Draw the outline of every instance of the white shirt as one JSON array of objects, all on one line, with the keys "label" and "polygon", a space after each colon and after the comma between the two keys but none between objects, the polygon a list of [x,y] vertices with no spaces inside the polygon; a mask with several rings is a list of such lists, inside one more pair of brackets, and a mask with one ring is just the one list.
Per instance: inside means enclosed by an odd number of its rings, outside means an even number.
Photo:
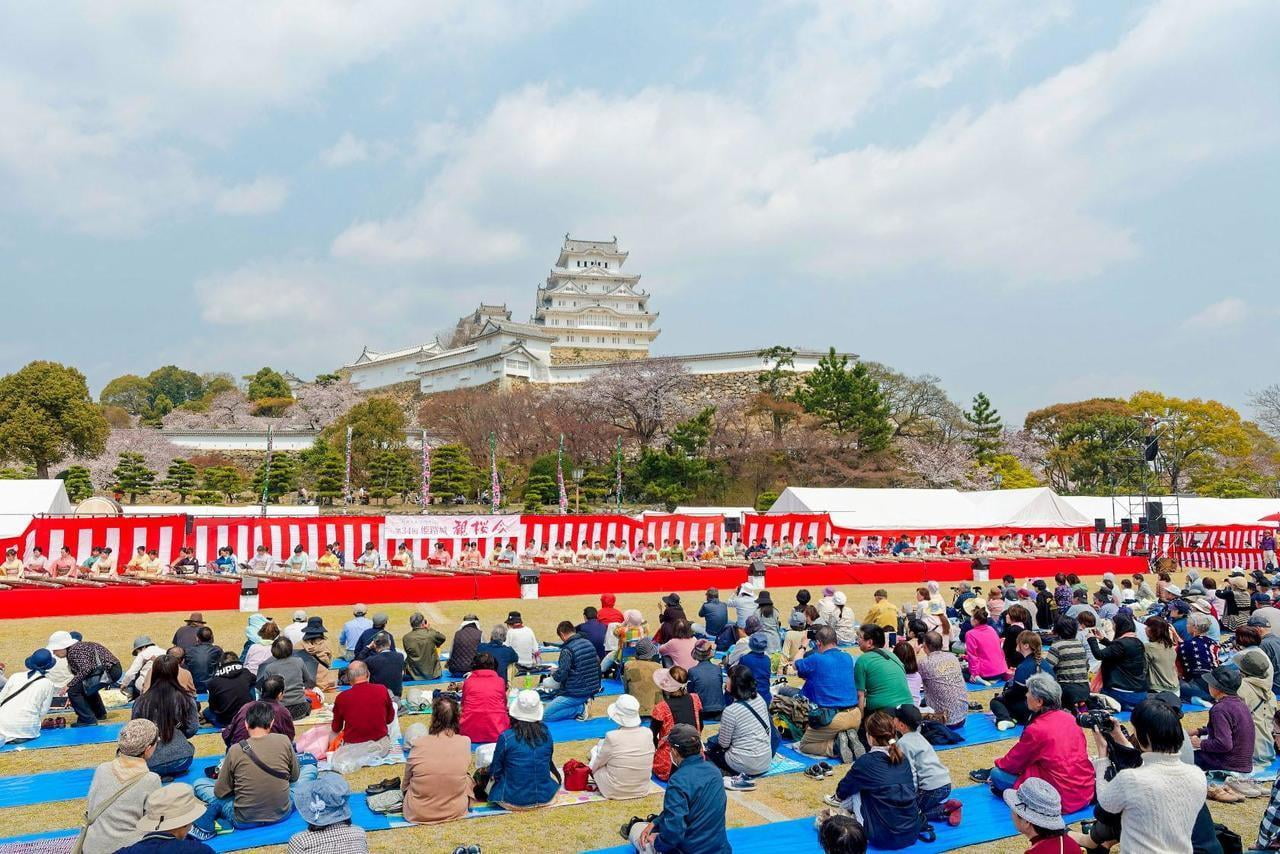
[{"label": "white shirt", "polygon": [[1206,800],[1207,786],[1204,772],[1182,762],[1178,754],[1142,753],[1143,764],[1139,768],[1122,770],[1109,782],[1104,779],[1110,763],[1106,758],[1094,758],[1097,800],[1102,809],[1122,815],[1118,852],[1167,852],[1171,854],[1192,854],[1191,833],[1200,809]]},{"label": "white shirt", "polygon": [[521,626],[517,628],[509,628],[505,645],[514,650],[518,656],[518,664],[528,667],[534,665],[534,654],[540,650],[540,645],[532,629],[527,626]]},{"label": "white shirt", "polygon": [[128,685],[136,682],[135,686],[140,693],[141,686],[145,684],[150,673],[155,659],[167,653],[160,646],[154,644],[144,648],[136,654],[130,666],[120,680],[121,685]]},{"label": "white shirt", "polygon": [[292,622],[282,630],[282,635],[290,640],[295,647],[300,647],[303,641],[303,636],[306,625],[306,622]]},{"label": "white shirt", "polygon": [[[27,671],[10,676],[0,694],[0,745],[10,740],[35,738],[40,735],[42,722],[50,707],[55,690],[54,682],[38,674],[29,678]],[[18,693],[30,681],[35,683]]]}]

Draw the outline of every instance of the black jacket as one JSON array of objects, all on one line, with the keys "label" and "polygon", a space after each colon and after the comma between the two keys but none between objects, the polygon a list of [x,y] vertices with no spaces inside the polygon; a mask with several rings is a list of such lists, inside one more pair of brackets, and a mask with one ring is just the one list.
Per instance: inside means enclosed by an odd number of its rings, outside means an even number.
[{"label": "black jacket", "polygon": [[219,664],[223,651],[219,646],[208,643],[199,643],[186,650],[185,661],[187,667],[191,674],[198,693],[202,693],[207,690],[209,681]]},{"label": "black jacket", "polygon": [[370,682],[381,685],[387,688],[397,697],[402,695],[405,659],[403,654],[391,650],[387,650],[368,657],[364,661],[369,670],[370,676]]},{"label": "black jacket", "polygon": [[462,675],[470,672],[477,649],[482,639],[481,629],[472,624],[467,624],[457,630],[454,635],[446,664],[448,671],[454,675]]},{"label": "black jacket", "polygon": [[254,687],[255,676],[239,663],[220,667],[208,681],[208,707],[219,722],[224,724],[230,721],[237,711],[255,698]]},{"label": "black jacket", "polygon": [[1111,689],[1129,692],[1144,692],[1149,691],[1145,646],[1137,637],[1125,637],[1100,646],[1098,639],[1090,637],[1089,644],[1093,655],[1100,661],[1104,689]]}]

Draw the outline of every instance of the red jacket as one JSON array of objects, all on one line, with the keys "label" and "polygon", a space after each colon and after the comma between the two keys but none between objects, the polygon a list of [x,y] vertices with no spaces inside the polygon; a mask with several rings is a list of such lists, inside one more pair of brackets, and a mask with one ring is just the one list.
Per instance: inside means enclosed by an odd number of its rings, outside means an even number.
[{"label": "red jacket", "polygon": [[388,726],[394,719],[395,714],[387,687],[370,682],[357,684],[338,694],[333,711],[332,732],[344,732],[344,742],[349,744],[376,741],[389,735]]},{"label": "red jacket", "polygon": [[1062,801],[1062,811],[1064,815],[1080,810],[1091,802],[1094,794],[1095,772],[1088,755],[1084,733],[1070,713],[1062,710],[1052,710],[1035,716],[1023,733],[1015,746],[995,762],[995,766],[1018,777],[1015,785],[1020,785],[1027,778],[1036,777],[1046,780],[1058,791]]},{"label": "red jacket", "polygon": [[510,720],[507,707],[506,684],[499,674],[491,670],[473,671],[462,683],[462,710],[459,728],[461,733],[471,739],[473,744],[496,742],[500,734],[510,728]]},{"label": "red jacket", "polygon": [[616,595],[607,593],[601,595],[601,606],[598,611],[597,618],[601,624],[607,626],[614,623],[622,623],[624,620],[623,614],[615,607],[616,599]]}]

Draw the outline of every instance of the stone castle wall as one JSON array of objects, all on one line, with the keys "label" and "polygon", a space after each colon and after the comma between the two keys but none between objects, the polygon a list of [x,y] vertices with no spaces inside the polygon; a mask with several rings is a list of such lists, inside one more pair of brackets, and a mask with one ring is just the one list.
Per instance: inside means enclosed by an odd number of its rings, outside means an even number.
[{"label": "stone castle wall", "polygon": [[[746,371],[742,372],[695,375],[688,376],[679,394],[680,400],[692,407],[719,406],[731,401],[746,401],[760,393],[761,389],[758,381],[759,371]],[[799,375],[792,374],[783,378],[782,385],[785,392],[790,392],[799,381]]]},{"label": "stone castle wall", "polygon": [[644,352],[632,349],[613,349],[581,348],[565,346],[552,346],[550,351],[551,355],[551,365],[569,365],[591,363],[620,361],[644,358],[648,355]]}]

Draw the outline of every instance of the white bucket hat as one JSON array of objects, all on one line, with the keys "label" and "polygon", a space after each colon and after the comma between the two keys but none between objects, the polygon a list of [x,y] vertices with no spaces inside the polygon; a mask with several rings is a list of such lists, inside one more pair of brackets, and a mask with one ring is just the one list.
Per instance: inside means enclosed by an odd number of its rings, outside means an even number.
[{"label": "white bucket hat", "polygon": [[607,708],[607,716],[621,727],[636,727],[641,725],[640,706],[638,699],[629,694],[623,694]]},{"label": "white bucket hat", "polygon": [[538,722],[542,720],[544,708],[537,692],[532,690],[521,690],[511,702],[508,709],[510,716],[517,720],[527,722]]},{"label": "white bucket hat", "polygon": [[55,651],[64,650],[77,643],[70,633],[66,631],[55,631],[49,638],[47,648],[51,651]]}]

